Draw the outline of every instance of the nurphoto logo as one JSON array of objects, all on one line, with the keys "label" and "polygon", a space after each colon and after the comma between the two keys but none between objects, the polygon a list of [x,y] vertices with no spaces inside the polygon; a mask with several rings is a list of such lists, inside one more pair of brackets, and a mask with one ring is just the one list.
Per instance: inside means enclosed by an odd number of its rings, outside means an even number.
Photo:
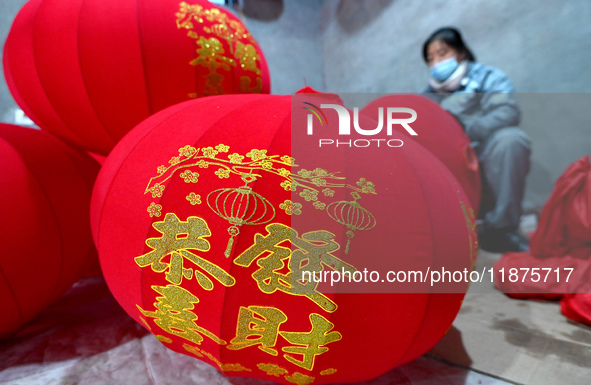
[{"label": "nurphoto logo", "polygon": [[[417,114],[414,109],[403,107],[386,107],[386,114],[383,107],[378,108],[377,127],[373,128],[366,127],[362,128],[359,123],[359,107],[353,108],[353,120],[348,109],[342,105],[334,104],[321,104],[320,107],[308,102],[301,102],[306,105],[301,107],[310,112],[307,116],[307,135],[314,135],[314,124],[316,119],[320,127],[328,126],[328,121],[323,109],[332,109],[336,111],[338,115],[338,138],[325,138],[319,139],[319,147],[327,146],[346,147],[366,147],[375,146],[380,147],[380,144],[390,147],[400,147],[405,143],[400,139],[387,139],[392,136],[393,126],[398,125],[402,126],[410,136],[416,136],[419,134],[409,125],[417,119]],[[346,140],[346,136],[351,134],[351,125],[359,135],[375,137],[366,139],[350,139]],[[385,139],[383,132],[384,126],[386,126],[385,135]],[[327,133],[323,129],[323,135]]]}]

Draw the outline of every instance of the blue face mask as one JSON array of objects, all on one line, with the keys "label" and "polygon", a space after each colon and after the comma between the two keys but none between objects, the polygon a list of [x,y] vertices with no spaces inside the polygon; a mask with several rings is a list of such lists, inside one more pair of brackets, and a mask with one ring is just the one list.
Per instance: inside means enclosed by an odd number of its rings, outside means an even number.
[{"label": "blue face mask", "polygon": [[446,59],[438,63],[431,68],[430,72],[430,76],[437,81],[442,82],[448,79],[454,72],[458,67],[459,64],[455,57],[451,57],[453,58]]}]

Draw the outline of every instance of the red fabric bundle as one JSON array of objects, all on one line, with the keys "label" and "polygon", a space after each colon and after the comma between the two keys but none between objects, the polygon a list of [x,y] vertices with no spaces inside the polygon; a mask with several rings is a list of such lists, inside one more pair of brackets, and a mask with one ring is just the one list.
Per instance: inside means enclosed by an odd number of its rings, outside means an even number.
[{"label": "red fabric bundle", "polygon": [[[552,300],[561,299],[561,310],[564,315],[576,321],[591,324],[591,287],[589,278],[591,274],[591,164],[587,155],[570,165],[556,183],[555,188],[541,214],[538,227],[530,242],[531,252],[505,254],[495,265],[495,283],[498,289],[504,292],[510,297],[524,299],[545,299]],[[516,282],[508,280],[509,269],[518,269]],[[542,274],[539,280],[534,282],[531,275],[532,270]]]},{"label": "red fabric bundle", "polygon": [[541,213],[538,227],[531,239],[530,245],[532,254],[539,258],[545,258],[564,255],[581,246],[588,246],[591,242],[591,166],[588,155],[571,164],[558,180],[552,194]]}]

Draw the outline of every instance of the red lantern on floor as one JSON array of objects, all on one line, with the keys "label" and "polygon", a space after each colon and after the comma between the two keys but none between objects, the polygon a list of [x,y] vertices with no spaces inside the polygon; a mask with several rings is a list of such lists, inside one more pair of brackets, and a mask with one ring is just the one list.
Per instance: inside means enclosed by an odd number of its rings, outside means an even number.
[{"label": "red lantern on floor", "polygon": [[[473,208],[478,211],[481,195],[481,185],[478,160],[468,138],[460,125],[453,116],[444,110],[436,103],[421,95],[405,94],[394,94],[377,98],[362,109],[360,113],[372,119],[377,120],[379,107],[385,113],[388,107],[398,107],[403,106],[413,108],[417,113],[417,119],[412,123],[412,127],[421,132],[421,134],[411,138],[424,147],[437,157],[452,173],[457,179],[464,190]],[[400,126],[394,125],[397,131],[406,135],[406,131]]]},{"label": "red lantern on floor", "polygon": [[0,306],[3,310],[0,319],[0,338],[8,336],[37,315],[75,282],[85,268],[91,264],[96,255],[92,241],[88,214],[92,187],[99,168],[98,164],[84,153],[72,149],[48,133],[38,130],[4,124],[0,124],[0,200],[3,204],[3,220],[0,224],[3,248],[0,258]]},{"label": "red lantern on floor", "polygon": [[7,83],[18,104],[37,125],[84,149],[105,155],[130,129],[153,113],[176,103],[201,96],[236,93],[268,93],[270,89],[269,72],[261,49],[241,21],[227,11],[204,0],[31,0],[22,9],[15,20],[5,45],[4,66]]},{"label": "red lantern on floor", "polygon": [[[466,287],[458,291],[436,289],[428,284],[406,285],[386,282],[386,272],[415,269],[469,269],[475,258],[474,216],[456,180],[435,157],[411,141],[398,148],[383,146],[379,151],[319,149],[315,138],[306,136],[307,115],[317,99],[301,94],[293,96],[245,95],[216,96],[183,103],[160,112],[140,124],[119,143],[105,161],[93,193],[91,220],[105,279],[120,305],[170,349],[202,359],[230,375],[254,377],[285,383],[303,384],[365,381],[424,354],[444,335],[458,312]],[[338,133],[336,113],[327,110],[322,125],[314,120],[320,134]],[[353,277],[353,283],[335,286],[316,280],[339,273]],[[362,283],[364,270],[381,272],[382,281]],[[364,273],[373,281],[376,274]]]}]

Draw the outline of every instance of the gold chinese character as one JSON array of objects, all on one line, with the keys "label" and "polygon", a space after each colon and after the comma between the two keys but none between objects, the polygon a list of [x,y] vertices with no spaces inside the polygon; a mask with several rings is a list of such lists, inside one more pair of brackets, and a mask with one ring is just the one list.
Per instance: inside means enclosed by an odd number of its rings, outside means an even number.
[{"label": "gold chinese character", "polygon": [[257,66],[257,61],[259,58],[256,48],[251,44],[244,44],[239,41],[236,44],[236,48],[235,57],[239,60],[241,68],[245,70],[254,72],[258,75],[262,74],[260,70]]},{"label": "gold chinese character", "polygon": [[232,58],[225,56],[225,51],[221,43],[218,39],[213,37],[208,39],[202,36],[197,41],[198,48],[197,51],[198,56],[189,63],[192,65],[201,65],[209,68],[212,72],[221,67],[222,69],[227,71],[236,66],[236,62]]},{"label": "gold chinese character", "polygon": [[[198,217],[188,217],[184,223],[173,213],[168,213],[163,221],[153,223],[153,227],[163,235],[159,238],[149,238],[145,243],[154,250],[146,254],[135,258],[136,263],[141,267],[151,266],[152,270],[156,272],[163,272],[167,270],[166,280],[174,284],[180,284],[183,278],[191,279],[194,273],[197,281],[205,290],[213,290],[213,284],[211,279],[199,271],[185,268],[183,264],[185,258],[212,276],[223,285],[228,287],[235,284],[235,279],[218,266],[187,250],[209,251],[211,245],[204,238],[209,237],[211,233],[205,221]],[[170,254],[170,263],[163,262],[164,258]]]},{"label": "gold chinese character", "polygon": [[[248,267],[258,258],[257,264],[260,268],[251,275],[256,280],[260,290],[266,293],[272,293],[278,290],[291,294],[306,296],[326,311],[333,312],[338,308],[335,303],[323,294],[317,292],[318,282],[303,280],[302,271],[317,272],[321,274],[325,266],[335,270],[344,270],[352,272],[356,269],[336,257],[331,253],[339,249],[339,245],[334,239],[334,235],[326,231],[317,231],[305,233],[300,239],[296,231],[283,224],[276,223],[267,226],[268,236],[257,234],[253,245],[236,258],[234,262],[241,266]],[[288,239],[297,248],[293,253],[289,247],[279,245]],[[289,267],[289,273],[285,274],[277,272],[285,268],[286,262]]]},{"label": "gold chinese character", "polygon": [[255,78],[255,84],[253,84],[252,88],[251,85],[252,80],[250,77],[246,76],[241,76],[239,80],[239,89],[240,93],[261,93],[262,89],[262,81],[260,77]]},{"label": "gold chinese character", "polygon": [[156,291],[161,296],[156,297],[157,302],[153,303],[157,311],[149,311],[143,310],[138,304],[137,307],[144,316],[154,319],[154,323],[162,329],[167,332],[192,342],[199,345],[203,339],[202,334],[217,343],[223,345],[227,343],[207,330],[197,325],[195,322],[198,318],[192,311],[195,305],[200,300],[188,291],[181,287],[173,285],[166,286],[152,286],[152,289]]},{"label": "gold chinese character", "polygon": [[293,346],[283,347],[282,352],[300,355],[303,356],[301,361],[287,354],[283,355],[289,362],[308,370],[312,370],[313,368],[316,356],[324,353],[329,350],[325,345],[342,339],[342,335],[336,331],[332,331],[334,325],[319,314],[314,313],[310,315],[310,320],[312,325],[312,329],[309,333],[301,332],[280,332],[280,335],[293,345],[302,345],[300,346]]},{"label": "gold chinese character", "polygon": [[274,356],[278,355],[277,351],[271,347],[275,346],[278,335],[279,326],[288,319],[287,317],[281,310],[271,307],[248,306],[250,307],[240,307],[237,324],[236,333],[236,337],[231,340],[228,349],[236,350],[245,348],[250,346],[259,345],[258,348],[263,351]]}]

